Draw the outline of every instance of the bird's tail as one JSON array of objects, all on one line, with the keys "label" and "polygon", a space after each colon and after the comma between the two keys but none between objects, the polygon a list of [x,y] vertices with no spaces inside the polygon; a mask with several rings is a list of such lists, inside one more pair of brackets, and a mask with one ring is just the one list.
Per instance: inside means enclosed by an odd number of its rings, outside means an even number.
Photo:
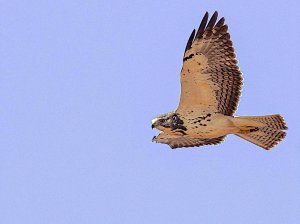
[{"label": "bird's tail", "polygon": [[[278,114],[275,115],[257,116],[247,116],[237,117],[243,124],[241,129],[241,133],[237,134],[236,135],[244,139],[265,149],[268,150],[278,144],[287,134],[282,130],[288,129],[282,116]],[[245,126],[246,122],[249,124]],[[249,129],[245,129],[246,126]]]}]

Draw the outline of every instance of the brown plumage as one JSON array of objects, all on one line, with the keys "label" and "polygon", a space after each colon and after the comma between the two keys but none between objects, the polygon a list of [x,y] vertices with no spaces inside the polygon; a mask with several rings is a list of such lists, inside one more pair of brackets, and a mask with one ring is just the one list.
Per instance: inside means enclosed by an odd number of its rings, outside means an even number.
[{"label": "brown plumage", "polygon": [[183,64],[180,77],[181,83],[181,93],[178,107],[175,112],[170,112],[160,116],[152,120],[152,126],[160,130],[159,135],[154,137],[152,141],[167,144],[172,148],[189,147],[216,144],[221,143],[227,134],[235,134],[257,145],[266,149],[270,149],[285,137],[285,131],[287,128],[283,119],[280,115],[255,116],[232,117],[236,110],[241,93],[242,81],[242,74],[238,66],[233,46],[224,17],[217,21],[218,14],[216,11],[209,20],[209,14],[206,12],[201,22],[197,31],[193,30],[187,42],[183,59]]},{"label": "brown plumage", "polygon": [[277,114],[277,115],[256,116],[242,117],[250,120],[254,120],[263,123],[267,125],[266,127],[260,128],[256,131],[248,134],[238,134],[236,135],[259,146],[267,150],[277,145],[286,135],[286,133],[282,130],[287,130],[287,127],[282,116]]},{"label": "brown plumage", "polygon": [[[217,89],[215,90],[209,90],[214,92],[215,96],[215,103],[220,113],[230,116],[233,115],[237,108],[241,92],[242,80],[242,75],[239,69],[234,51],[228,30],[228,25],[224,25],[225,19],[221,18],[215,26],[218,14],[216,11],[211,18],[207,25],[206,24],[208,20],[208,13],[205,14],[194,39],[192,41],[192,34],[190,37],[185,51],[183,69],[180,79],[184,80],[187,75],[194,67],[201,68],[201,72],[205,78],[207,82],[210,82],[210,89]],[[200,55],[206,58],[207,62],[204,61],[199,58],[198,63],[205,63],[206,66],[199,67],[199,64],[192,66],[188,64],[190,59],[196,55]],[[192,87],[189,82],[186,82],[181,84],[183,89]],[[185,90],[181,92],[181,98],[185,98]],[[201,101],[202,96],[198,96],[198,101]],[[189,100],[184,99],[186,103],[190,103]],[[194,91],[198,93],[197,86]],[[195,76],[200,75],[195,72]],[[190,98],[188,94],[186,98]]]},{"label": "brown plumage", "polygon": [[181,137],[175,137],[171,135],[165,134],[161,134],[156,137],[155,136],[155,140],[160,142],[161,143],[167,144],[173,149],[177,148],[190,147],[200,146],[207,145],[213,145],[222,143],[224,140],[225,136],[223,136],[215,138],[188,138],[183,136]]}]

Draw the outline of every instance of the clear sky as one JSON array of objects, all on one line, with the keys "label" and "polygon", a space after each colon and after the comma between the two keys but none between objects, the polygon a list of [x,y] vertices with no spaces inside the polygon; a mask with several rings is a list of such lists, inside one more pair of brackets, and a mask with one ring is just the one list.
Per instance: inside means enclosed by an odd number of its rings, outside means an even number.
[{"label": "clear sky", "polygon": [[[0,224],[64,224],[68,223],[109,224],[168,224],[200,224],[240,223],[247,224],[300,224],[300,148],[299,137],[300,92],[299,88],[300,76],[299,60],[300,56],[300,2],[295,0],[275,1],[192,1],[128,1],[64,0],[32,1],[2,0],[0,6],[0,172]],[[172,150],[166,145],[152,143],[151,139],[158,132],[151,129],[151,119],[158,115],[176,109],[180,92],[179,76],[185,44],[192,29],[198,26],[206,10],[212,14],[215,9],[226,19],[244,78],[243,93],[237,115],[260,115],[281,113],[285,118],[289,128],[287,137],[274,150],[266,151],[236,136],[229,136],[222,145],[176,150]]]}]

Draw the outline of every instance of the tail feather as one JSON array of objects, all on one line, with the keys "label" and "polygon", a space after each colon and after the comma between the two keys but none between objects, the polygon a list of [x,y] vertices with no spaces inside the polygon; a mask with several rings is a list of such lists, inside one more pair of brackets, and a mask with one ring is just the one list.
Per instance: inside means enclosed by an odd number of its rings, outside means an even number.
[{"label": "tail feather", "polygon": [[287,128],[287,127],[284,120],[282,116],[278,114],[274,115],[258,116],[244,116],[241,118],[245,118],[245,119],[257,121],[269,125],[267,126],[278,130],[286,130]]},{"label": "tail feather", "polygon": [[273,147],[279,143],[286,135],[286,134],[283,130],[287,130],[287,127],[282,116],[280,115],[269,115],[265,116],[257,116],[239,117],[244,119],[251,120],[265,124],[265,126],[263,127],[258,127],[255,131],[245,134],[238,134],[236,135],[240,137],[267,150],[271,149]]}]

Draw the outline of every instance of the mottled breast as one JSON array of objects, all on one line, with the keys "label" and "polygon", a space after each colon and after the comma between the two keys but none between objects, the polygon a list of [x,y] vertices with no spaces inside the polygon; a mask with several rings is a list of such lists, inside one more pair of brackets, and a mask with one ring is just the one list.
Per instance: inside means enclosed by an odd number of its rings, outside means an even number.
[{"label": "mottled breast", "polygon": [[191,137],[204,137],[208,135],[212,130],[212,120],[213,118],[211,113],[206,113],[206,114],[194,116],[189,116],[184,119],[186,129],[185,134]]}]

